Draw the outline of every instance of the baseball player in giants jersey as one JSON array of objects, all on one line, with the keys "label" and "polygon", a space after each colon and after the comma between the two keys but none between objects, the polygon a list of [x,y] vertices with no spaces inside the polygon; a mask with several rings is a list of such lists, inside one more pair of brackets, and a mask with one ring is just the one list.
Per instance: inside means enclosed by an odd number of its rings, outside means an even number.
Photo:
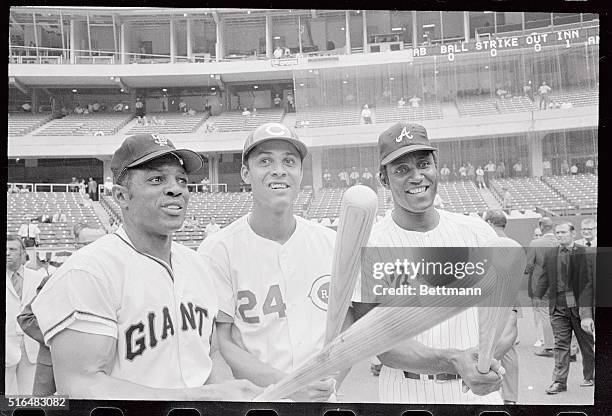
[{"label": "baseball player in giants jersey", "polygon": [[[253,209],[250,213],[203,241],[197,252],[212,266],[219,302],[217,322],[220,350],[236,376],[245,378],[260,386],[267,386],[275,383],[322,348],[326,324],[326,310],[335,237],[335,231],[293,215],[292,205],[299,193],[303,173],[302,162],[308,151],[293,130],[280,123],[267,123],[254,130],[246,140],[242,157],[241,175],[244,182],[251,185],[253,194]],[[333,394],[335,380],[325,379],[311,384],[289,397],[297,401],[325,401]]]},{"label": "baseball player in giants jersey", "polygon": [[[379,176],[382,184],[393,193],[394,207],[392,213],[374,225],[368,245],[380,247],[474,247],[486,245],[487,241],[497,236],[492,229],[481,219],[438,210],[433,205],[438,183],[436,148],[430,144],[425,128],[417,124],[397,123],[379,136],[380,168]],[[499,392],[501,377],[494,371],[481,375],[476,368],[477,359],[475,354],[479,339],[477,308],[470,308],[407,341],[403,345],[378,356],[383,365],[379,377],[379,398],[381,402],[404,403],[478,403],[502,404]],[[358,283],[353,300],[355,319],[361,317],[375,306],[372,299],[364,299]],[[493,360],[492,368],[499,369],[499,361]],[[471,388],[467,392],[462,383]]]},{"label": "baseball player in giants jersey", "polygon": [[33,303],[32,308],[51,352],[58,392],[76,398],[194,400],[249,400],[262,390],[245,380],[209,385],[221,380],[220,373],[211,358],[211,339],[217,308],[216,294],[206,264],[189,248],[172,242],[172,233],[181,227],[188,205],[187,174],[202,168],[201,156],[191,151],[177,148],[163,136],[147,134],[128,136],[113,156],[110,166],[116,179],[112,194],[121,207],[124,223],[118,230],[79,250],[54,273]]}]

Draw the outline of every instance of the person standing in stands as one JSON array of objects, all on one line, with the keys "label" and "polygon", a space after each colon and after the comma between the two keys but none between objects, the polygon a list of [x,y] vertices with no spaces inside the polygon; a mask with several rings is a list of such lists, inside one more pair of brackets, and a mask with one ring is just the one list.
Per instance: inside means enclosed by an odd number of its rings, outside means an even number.
[{"label": "person standing in stands", "polygon": [[98,185],[96,181],[91,177],[89,177],[88,186],[87,186],[89,197],[94,201],[98,200],[97,199],[97,187]]}]

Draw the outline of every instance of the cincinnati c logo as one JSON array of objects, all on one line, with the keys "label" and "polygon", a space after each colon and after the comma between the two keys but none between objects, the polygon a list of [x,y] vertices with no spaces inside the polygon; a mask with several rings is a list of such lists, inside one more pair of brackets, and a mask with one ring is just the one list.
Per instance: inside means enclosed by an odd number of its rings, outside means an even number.
[{"label": "cincinnati c logo", "polygon": [[281,125],[277,124],[273,124],[265,128],[266,133],[270,134],[272,136],[279,136],[290,135],[290,134],[287,128]]},{"label": "cincinnati c logo", "polygon": [[327,311],[327,307],[329,295],[330,285],[330,275],[323,275],[314,281],[308,295],[314,305],[318,308],[324,311]]},{"label": "cincinnati c logo", "polygon": [[408,131],[406,127],[403,127],[403,128],[400,134],[395,140],[397,143],[401,142],[404,137],[408,139],[408,140],[413,139],[413,135],[409,129]]}]

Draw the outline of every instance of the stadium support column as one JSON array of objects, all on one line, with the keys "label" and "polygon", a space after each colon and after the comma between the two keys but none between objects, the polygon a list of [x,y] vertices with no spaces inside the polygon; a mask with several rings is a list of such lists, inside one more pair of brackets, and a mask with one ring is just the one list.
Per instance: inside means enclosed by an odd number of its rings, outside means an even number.
[{"label": "stadium support column", "polygon": [[170,41],[170,62],[175,64],[176,60],[176,38],[175,21],[174,19],[170,19],[169,31],[170,31],[169,35]]},{"label": "stadium support column", "polygon": [[469,11],[464,11],[463,14],[464,37],[467,43],[470,39],[470,35],[469,16]]},{"label": "stadium support column", "polygon": [[345,27],[346,47],[346,54],[349,55],[351,54],[351,49],[350,28],[350,11],[346,9],[345,14]]},{"label": "stadium support column", "polygon": [[413,49],[417,48],[419,43],[418,40],[418,34],[417,15],[417,11],[413,10],[412,13],[412,33]]},{"label": "stadium support column", "polygon": [[268,15],[265,18],[265,36],[266,52],[266,56],[269,60],[273,57],[273,53],[272,30],[272,17]]},{"label": "stadium support column", "polygon": [[186,24],[187,52],[188,60],[193,63],[193,53],[192,26],[192,21],[189,19],[187,19]]},{"label": "stadium support column", "polygon": [[74,18],[70,18],[70,63],[75,65],[76,61],[77,38],[76,31],[77,33],[76,25],[77,23]]},{"label": "stadium support column", "polygon": [[367,12],[365,9],[361,11],[362,15],[363,36],[363,53],[367,53],[369,52],[368,43],[367,22],[366,13]]},{"label": "stadium support column", "polygon": [[312,155],[312,163],[313,187],[313,191],[316,194],[317,191],[322,188],[323,184],[322,183],[322,150],[318,149],[314,149],[310,152]]},{"label": "stadium support column", "polygon": [[127,51],[127,34],[126,27],[127,23],[123,22],[122,22],[120,26],[120,60],[121,64],[125,64],[129,63],[129,61]]},{"label": "stadium support column", "polygon": [[530,131],[527,136],[529,147],[529,154],[531,162],[531,176],[537,177],[541,177],[543,174],[542,144],[543,135],[544,134],[537,132]]},{"label": "stadium support column", "polygon": [[208,155],[208,170],[209,170],[208,174],[209,182],[212,184],[219,184],[219,160],[220,154],[210,153]]}]

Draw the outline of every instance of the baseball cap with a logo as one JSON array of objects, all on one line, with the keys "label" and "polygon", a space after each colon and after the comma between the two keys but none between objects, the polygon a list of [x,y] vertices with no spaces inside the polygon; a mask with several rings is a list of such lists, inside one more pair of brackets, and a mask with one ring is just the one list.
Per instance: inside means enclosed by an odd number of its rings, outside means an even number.
[{"label": "baseball cap with a logo", "polygon": [[283,124],[279,123],[267,123],[258,127],[252,132],[250,133],[245,142],[242,155],[242,163],[245,164],[249,153],[258,145],[263,142],[270,140],[284,140],[294,145],[298,151],[302,160],[305,158],[308,152],[306,145],[298,137],[294,130]]},{"label": "baseball cap with a logo", "polygon": [[174,154],[183,166],[187,174],[192,173],[202,168],[203,164],[202,157],[195,152],[185,149],[176,149],[172,142],[164,136],[160,134],[138,134],[126,137],[121,146],[115,152],[111,161],[111,168],[116,182],[127,169],[136,167],[153,160],[168,154]]},{"label": "baseball cap with a logo", "polygon": [[426,129],[421,125],[402,122],[398,122],[380,134],[378,141],[380,165],[385,165],[405,154],[421,150],[429,150],[434,151],[438,149],[430,144]]}]

